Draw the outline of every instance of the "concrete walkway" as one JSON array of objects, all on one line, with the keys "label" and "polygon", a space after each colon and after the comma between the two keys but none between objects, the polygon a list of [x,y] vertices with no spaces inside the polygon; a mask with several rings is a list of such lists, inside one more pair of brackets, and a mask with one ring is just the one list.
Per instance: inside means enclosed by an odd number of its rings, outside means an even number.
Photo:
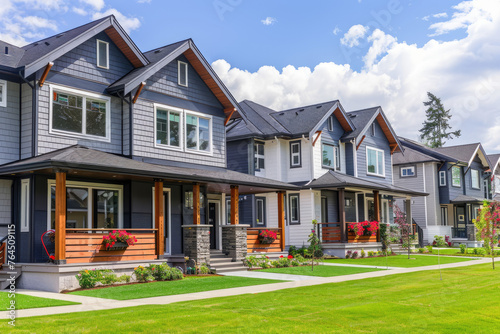
[{"label": "concrete walkway", "polygon": [[256,278],[276,280],[289,281],[297,281],[314,279],[320,277],[314,276],[286,274],[256,271],[252,270],[253,271],[243,271],[227,272],[220,275],[227,276],[231,276],[251,278]]},{"label": "concrete walkway", "polygon": [[[19,310],[15,313],[17,318],[23,317],[42,316],[78,312],[105,310],[126,307],[149,305],[164,305],[184,301],[191,301],[211,298],[222,297],[269,292],[286,289],[330,283],[336,283],[378,277],[383,277],[391,275],[434,270],[440,269],[438,265],[420,267],[410,268],[401,268],[390,270],[385,270],[349,275],[330,277],[309,277],[303,280],[296,280],[289,282],[276,283],[209,291],[170,296],[164,296],[130,300],[126,301],[121,301],[54,293],[26,290],[18,290],[19,293],[40,297],[72,301],[83,303],[80,305],[75,305]],[[441,269],[464,267],[479,264],[487,264],[491,263],[491,258],[484,258],[476,260],[440,265]],[[0,315],[0,319],[8,319],[8,313],[3,311]]]},{"label": "concrete walkway", "polygon": [[392,270],[397,269],[401,269],[401,267],[394,267],[367,265],[346,264],[338,263],[329,263],[325,262],[321,264],[324,265],[331,266],[350,267],[360,268],[377,269],[387,269]]}]

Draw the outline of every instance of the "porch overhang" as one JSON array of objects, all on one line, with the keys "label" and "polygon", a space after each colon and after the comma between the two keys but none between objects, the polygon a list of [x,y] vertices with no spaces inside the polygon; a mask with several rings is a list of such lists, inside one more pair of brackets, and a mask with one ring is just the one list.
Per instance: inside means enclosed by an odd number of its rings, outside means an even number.
[{"label": "porch overhang", "polygon": [[464,195],[460,195],[451,200],[450,199],[450,203],[455,204],[482,204],[485,199],[483,198],[478,198],[471,196]]}]

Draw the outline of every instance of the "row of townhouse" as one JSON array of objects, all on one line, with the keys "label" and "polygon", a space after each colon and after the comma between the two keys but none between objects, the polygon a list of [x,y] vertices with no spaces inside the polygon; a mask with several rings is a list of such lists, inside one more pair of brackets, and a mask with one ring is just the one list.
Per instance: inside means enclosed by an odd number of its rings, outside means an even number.
[{"label": "row of townhouse", "polygon": [[[483,196],[475,187],[477,180],[485,180],[486,167],[490,165],[481,148],[467,157],[444,151],[425,152],[426,148],[397,136],[381,107],[346,112],[338,100],[288,110],[276,111],[250,101],[237,102],[190,39],[142,52],[112,15],[22,47],[0,41],[0,251],[8,235],[16,241],[15,260],[19,267],[19,287],[56,291],[76,287],[74,276],[81,269],[102,265],[127,273],[140,263],[167,261],[172,265],[181,265],[186,257],[207,264],[220,251],[232,261],[238,262],[251,252],[282,252],[292,245],[305,245],[314,220],[318,221],[325,252],[343,257],[348,250],[381,249],[380,234],[355,238],[347,223],[374,220],[389,224],[393,221],[393,205],[400,200],[410,222],[412,217],[432,235],[443,207],[447,208],[446,226],[455,226],[458,238],[478,207],[467,202],[465,196]],[[101,246],[102,237],[115,229],[124,229],[136,236],[139,243],[124,250],[106,250]],[[276,230],[277,240],[270,244],[260,243],[257,235],[264,229]],[[462,173],[463,202],[457,202],[456,169]],[[438,179],[446,169],[446,186],[428,185],[429,174]],[[47,231],[54,231],[53,243],[42,235]],[[465,223],[453,221],[453,209]]]}]

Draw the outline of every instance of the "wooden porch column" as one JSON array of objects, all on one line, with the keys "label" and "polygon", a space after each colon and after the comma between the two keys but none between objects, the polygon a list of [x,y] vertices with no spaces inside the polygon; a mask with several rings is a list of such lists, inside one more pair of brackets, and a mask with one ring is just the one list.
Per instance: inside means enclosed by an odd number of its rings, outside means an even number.
[{"label": "wooden porch column", "polygon": [[278,199],[278,227],[280,228],[281,234],[280,244],[281,250],[282,252],[285,248],[285,215],[284,204],[285,192],[279,192],[277,193]]},{"label": "wooden porch column", "polygon": [[193,224],[196,225],[200,225],[201,221],[200,214],[200,185],[196,183],[194,184],[193,185]]},{"label": "wooden porch column", "polygon": [[338,193],[339,209],[339,221],[340,225],[341,241],[343,243],[347,243],[348,240],[346,230],[345,209],[345,189],[341,188]]},{"label": "wooden porch column", "polygon": [[239,187],[237,186],[231,186],[231,225],[238,225],[239,223]]},{"label": "wooden porch column", "polygon": [[157,254],[158,258],[163,258],[164,252],[164,212],[163,181],[160,179],[155,179],[155,187],[154,198],[155,210],[154,214],[155,220],[155,228],[157,229],[156,240],[156,244]]},{"label": "wooden porch column", "polygon": [[65,264],[66,262],[65,242],[66,242],[66,171],[56,171],[55,203],[55,262],[58,264]]},{"label": "wooden porch column", "polygon": [[[374,190],[376,191],[373,191],[374,199],[374,209],[375,221],[379,222],[380,225],[381,221],[380,210],[380,206],[379,191]],[[377,229],[377,242],[381,241],[380,240],[380,227],[378,231]]]}]

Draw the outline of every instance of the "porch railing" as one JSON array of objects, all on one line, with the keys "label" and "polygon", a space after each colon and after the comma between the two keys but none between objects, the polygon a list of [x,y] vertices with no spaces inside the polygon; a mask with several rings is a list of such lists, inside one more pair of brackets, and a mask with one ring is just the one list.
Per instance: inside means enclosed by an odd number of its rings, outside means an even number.
[{"label": "porch railing", "polygon": [[65,242],[66,254],[66,263],[81,263],[104,262],[126,261],[137,260],[153,260],[158,257],[157,250],[157,229],[122,229],[132,234],[138,240],[134,245],[122,250],[107,250],[102,244],[103,236],[108,235],[108,233],[119,229],[90,229],[75,228],[71,229],[66,229],[66,238]]},{"label": "porch railing", "polygon": [[376,234],[369,235],[365,235],[356,237],[355,233],[353,231],[349,231],[348,226],[349,222],[345,222],[345,234],[344,238],[342,238],[341,226],[341,222],[328,222],[324,223],[317,223],[318,228],[317,232],[318,236],[322,243],[326,244],[333,243],[342,243],[342,239],[347,240],[347,243],[355,243],[374,242],[378,242],[379,229]]},{"label": "porch railing", "polygon": [[[262,252],[282,252],[280,241],[282,237],[282,230],[279,228],[261,228],[247,228],[247,253]],[[266,230],[273,231],[277,233],[277,239],[273,243],[269,244],[262,244],[259,240],[258,234],[262,230]]]},{"label": "porch railing", "polygon": [[467,238],[467,228],[462,228],[452,227],[452,237],[455,238]]},{"label": "porch railing", "polygon": [[6,250],[7,252],[7,246],[6,248],[7,241],[6,241],[8,236],[6,236],[0,240],[0,270],[2,267],[6,262],[7,255]]}]

